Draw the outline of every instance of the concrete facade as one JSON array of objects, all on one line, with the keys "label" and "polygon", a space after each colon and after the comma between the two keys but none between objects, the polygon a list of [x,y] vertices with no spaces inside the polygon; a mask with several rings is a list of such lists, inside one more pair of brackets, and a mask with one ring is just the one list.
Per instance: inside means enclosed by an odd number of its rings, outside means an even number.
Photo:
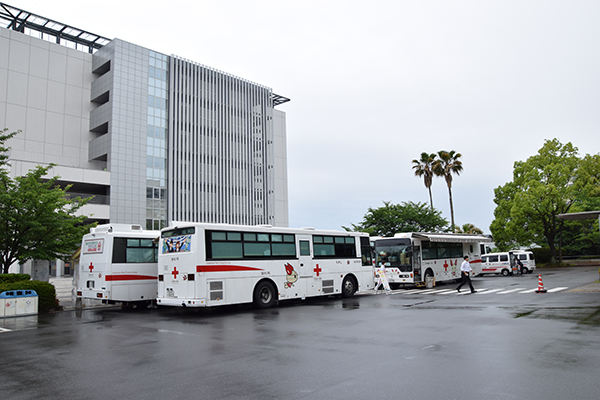
[{"label": "concrete facade", "polygon": [[275,109],[277,95],[269,88],[178,57],[161,54],[140,46],[117,39],[111,40],[93,53],[67,47],[44,35],[26,30],[22,32],[0,27],[0,128],[23,131],[7,143],[10,148],[11,177],[22,175],[37,165],[57,164],[49,174],[60,176],[60,184],[72,184],[71,194],[95,197],[81,212],[100,223],[140,224],[148,229],[159,229],[175,221],[211,222],[288,226],[286,131],[286,113]]}]

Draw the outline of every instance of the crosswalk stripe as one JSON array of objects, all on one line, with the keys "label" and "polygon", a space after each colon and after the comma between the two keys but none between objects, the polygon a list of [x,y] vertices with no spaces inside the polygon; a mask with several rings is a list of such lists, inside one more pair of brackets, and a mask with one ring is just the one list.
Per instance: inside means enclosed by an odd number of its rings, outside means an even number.
[{"label": "crosswalk stripe", "polygon": [[[417,294],[446,295],[451,294],[457,290],[454,288],[452,289],[411,289],[407,290],[401,289],[392,290],[390,294],[400,294],[404,295],[413,294]],[[476,292],[483,294],[495,293],[498,294],[505,294],[514,293],[523,294],[532,293],[538,290],[537,288],[530,289],[516,288],[504,290],[507,288],[490,289],[488,288],[476,288]],[[547,292],[552,293],[568,289],[568,287],[556,287],[558,288],[548,289]],[[460,295],[469,294],[470,290],[463,290],[455,294]]]},{"label": "crosswalk stripe", "polygon": [[547,290],[547,292],[557,292],[563,290],[568,289],[568,287],[558,287],[556,288],[552,288],[554,289]]},{"label": "crosswalk stripe", "polygon": [[500,294],[504,294],[511,293],[517,291],[522,290],[522,288],[515,288],[517,289],[512,289],[500,292],[498,293]]},{"label": "crosswalk stripe", "polygon": [[450,292],[453,292],[457,289],[447,289],[443,290],[439,290],[433,293],[434,294],[446,294]]},{"label": "crosswalk stripe", "polygon": [[532,293],[537,290],[539,289],[535,288],[533,289],[525,290],[518,293],[524,294],[527,293]]},{"label": "crosswalk stripe", "polygon": [[497,292],[501,290],[504,290],[502,289],[490,289],[492,290],[488,290],[482,293],[483,294],[487,294]]}]

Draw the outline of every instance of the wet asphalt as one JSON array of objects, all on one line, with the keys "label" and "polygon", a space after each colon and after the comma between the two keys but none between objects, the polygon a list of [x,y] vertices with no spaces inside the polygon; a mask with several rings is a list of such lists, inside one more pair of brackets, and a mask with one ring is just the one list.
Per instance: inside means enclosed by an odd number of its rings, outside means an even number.
[{"label": "wet asphalt", "polygon": [[382,397],[406,399],[590,399],[598,397],[600,386],[597,377],[600,366],[600,291],[597,266],[541,271],[547,293],[527,292],[539,284],[537,274],[510,277],[490,276],[473,279],[478,294],[457,294],[453,285],[438,286],[430,291],[396,290],[389,294],[362,294],[350,299],[324,298],[286,303],[269,310],[257,310],[248,305],[202,310],[161,308],[127,312],[115,307],[64,311],[47,315],[0,319],[0,358],[3,364],[0,376],[0,391],[6,399],[58,398],[63,399],[357,399]]}]

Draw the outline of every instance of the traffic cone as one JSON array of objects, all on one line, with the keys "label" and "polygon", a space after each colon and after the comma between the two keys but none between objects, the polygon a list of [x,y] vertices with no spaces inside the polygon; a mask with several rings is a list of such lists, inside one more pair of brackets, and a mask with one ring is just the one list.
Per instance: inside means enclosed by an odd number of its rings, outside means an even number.
[{"label": "traffic cone", "polygon": [[547,291],[544,287],[542,282],[542,278],[540,273],[539,276],[539,278],[538,289],[534,292],[539,293],[546,293]]}]

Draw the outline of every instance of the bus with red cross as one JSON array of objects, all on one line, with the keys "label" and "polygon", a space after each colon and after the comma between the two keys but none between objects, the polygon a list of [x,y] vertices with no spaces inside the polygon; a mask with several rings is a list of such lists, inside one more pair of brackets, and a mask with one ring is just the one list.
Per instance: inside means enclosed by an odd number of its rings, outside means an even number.
[{"label": "bus with red cross", "polygon": [[118,224],[104,224],[90,229],[90,233],[83,236],[79,263],[79,267],[76,273],[77,291],[77,298],[100,300],[104,303],[113,304],[120,302],[124,308],[150,304],[156,300],[157,292],[158,257],[158,242],[160,231],[143,230],[140,225]]},{"label": "bus with red cross", "polygon": [[375,257],[375,265],[379,268],[384,267],[387,279],[391,286],[396,287],[402,284],[413,284],[417,286],[426,286],[427,278],[431,278],[432,284],[439,282],[446,282],[461,279],[460,269],[464,255],[469,256],[469,261],[475,277],[481,273],[481,257],[485,252],[483,243],[492,241],[488,236],[472,234],[435,233],[416,233],[397,233],[393,237],[372,239]]},{"label": "bus with red cross", "polygon": [[157,306],[204,307],[248,303],[252,303],[259,308],[269,308],[284,300],[333,295],[351,297],[356,292],[374,288],[374,283],[369,238],[365,233],[318,230],[311,228],[296,229],[270,226],[246,226],[236,225],[174,222],[171,226],[162,230],[160,242]]}]

